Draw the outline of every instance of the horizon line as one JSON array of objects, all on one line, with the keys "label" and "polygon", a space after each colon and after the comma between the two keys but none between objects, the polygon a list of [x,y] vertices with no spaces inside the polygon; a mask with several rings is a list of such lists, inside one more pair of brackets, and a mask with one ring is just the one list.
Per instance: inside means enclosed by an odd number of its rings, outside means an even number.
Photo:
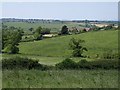
[{"label": "horizon line", "polygon": [[77,20],[75,21],[79,20],[83,21],[82,20],[95,21],[120,21],[118,20],[104,20],[92,19],[63,19],[51,18],[24,18],[12,17],[1,17],[1,19],[37,19],[50,20],[55,20],[68,21],[72,21]]}]

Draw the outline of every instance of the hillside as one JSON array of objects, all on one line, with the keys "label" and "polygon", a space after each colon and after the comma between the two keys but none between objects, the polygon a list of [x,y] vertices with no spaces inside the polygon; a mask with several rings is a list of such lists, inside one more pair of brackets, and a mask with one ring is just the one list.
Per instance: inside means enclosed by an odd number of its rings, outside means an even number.
[{"label": "hillside", "polygon": [[26,35],[27,34],[32,33],[29,31],[29,27],[30,29],[31,27],[35,29],[34,30],[38,27],[40,26],[44,28],[50,28],[51,30],[51,32],[57,32],[61,29],[63,25],[67,25],[69,28],[76,27],[79,29],[83,27],[84,27],[84,23],[80,24],[82,23],[70,22],[63,22],[65,23],[57,22],[46,23],[40,22],[36,23],[32,24],[34,23],[19,22],[4,22],[5,25],[10,26],[14,26],[18,28],[19,27],[23,28],[23,29]]},{"label": "hillside", "polygon": [[91,32],[80,34],[74,35],[70,35],[58,37],[47,39],[42,40],[40,41],[28,42],[24,42],[20,43],[19,47],[20,49],[20,53],[23,54],[33,55],[49,57],[68,57],[70,56],[72,51],[69,48],[69,43],[70,39],[74,37],[74,38],[78,38],[84,40],[85,40],[85,46],[86,46],[88,50],[89,51],[83,54],[88,55],[92,57],[93,56],[94,58],[94,55],[99,54],[101,55],[106,52],[112,52],[110,51],[117,53],[118,45],[118,31],[112,30],[110,31],[103,31],[95,32]]}]

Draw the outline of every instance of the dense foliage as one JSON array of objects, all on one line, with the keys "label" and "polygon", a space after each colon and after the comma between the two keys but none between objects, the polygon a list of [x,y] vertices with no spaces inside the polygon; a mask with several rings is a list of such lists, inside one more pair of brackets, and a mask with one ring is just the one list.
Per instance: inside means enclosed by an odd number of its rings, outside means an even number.
[{"label": "dense foliage", "polygon": [[56,67],[60,69],[118,69],[119,68],[118,61],[116,60],[102,60],[90,61],[84,60],[84,59],[78,62],[77,63],[73,61],[70,59],[66,59],[60,63],[56,64]]},{"label": "dense foliage", "polygon": [[47,28],[43,28],[40,26],[39,26],[34,33],[34,39],[36,40],[40,40],[44,37],[41,36],[45,34],[50,34],[50,30],[52,29]]},{"label": "dense foliage", "polygon": [[56,67],[62,69],[75,69],[77,64],[77,63],[68,58],[63,61],[63,62],[56,64]]},{"label": "dense foliage", "polygon": [[29,69],[27,70],[34,69],[45,70],[49,68],[48,66],[43,65],[38,62],[38,60],[33,60],[28,58],[14,57],[15,58],[3,59],[2,62],[2,69]]},{"label": "dense foliage", "polygon": [[42,33],[41,35],[42,27],[40,25],[36,30],[34,34],[34,39],[37,40],[41,40],[42,38]]},{"label": "dense foliage", "polygon": [[41,34],[43,35],[46,34],[50,34],[50,30],[52,29],[46,28],[42,28]]},{"label": "dense foliage", "polygon": [[61,30],[61,34],[69,34],[68,27],[65,25],[64,25]]},{"label": "dense foliage", "polygon": [[82,43],[86,42],[85,41],[80,39],[76,40],[78,39],[73,38],[71,39],[69,44],[71,49],[73,50],[73,53],[72,53],[74,57],[83,57],[83,55],[82,55],[84,51],[87,51],[87,48],[85,47],[83,47]]},{"label": "dense foliage", "polygon": [[73,60],[68,58],[59,63],[58,63],[54,66],[50,66],[44,65],[39,63],[38,60],[28,59],[30,58],[13,57],[15,58],[3,59],[2,62],[2,69],[9,69],[7,70],[12,69],[29,69],[27,70],[33,69],[44,70],[59,69],[63,69],[61,70],[66,69],[73,69],[77,70],[86,69],[92,69],[90,70],[95,69],[117,69],[119,68],[118,61],[119,60],[109,60],[111,59],[107,60],[102,60],[88,61],[84,59],[83,59],[78,62],[73,61]]},{"label": "dense foliage", "polygon": [[10,54],[18,53],[19,52],[19,48],[16,46],[18,46],[20,41],[22,38],[24,32],[23,31],[21,28],[17,28],[13,27],[14,26],[8,27],[3,25],[2,32],[2,52],[7,53],[12,53]]}]

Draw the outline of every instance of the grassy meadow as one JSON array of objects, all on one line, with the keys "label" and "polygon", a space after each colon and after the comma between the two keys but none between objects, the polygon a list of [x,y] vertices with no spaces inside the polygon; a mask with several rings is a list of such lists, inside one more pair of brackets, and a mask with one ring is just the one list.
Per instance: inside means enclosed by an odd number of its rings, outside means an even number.
[{"label": "grassy meadow", "polygon": [[61,29],[63,25],[67,25],[69,28],[76,27],[79,29],[80,28],[82,28],[86,25],[84,23],[80,24],[82,23],[78,23],[74,22],[75,23],[71,22],[73,23],[69,22],[63,22],[65,23],[58,22],[44,23],[43,22],[33,23],[19,22],[6,22],[5,25],[10,26],[14,26],[18,28],[19,27],[23,28],[23,29],[26,35],[27,34],[31,34],[31,31],[30,33],[29,28],[31,28],[31,27],[35,29],[40,26],[44,28],[50,28],[51,29],[51,33],[52,32],[58,33],[57,32],[61,30],[59,29]]},{"label": "grassy meadow", "polygon": [[85,70],[58,70],[60,71],[54,70],[45,71],[33,70],[21,70],[23,71],[16,70],[10,71],[5,70],[4,72],[3,70],[3,88],[92,88],[117,88],[118,86],[118,71],[114,70],[91,70],[93,71]]},{"label": "grassy meadow", "polygon": [[72,37],[77,38],[85,40],[84,46],[85,45],[87,47],[88,51],[83,53],[91,58],[87,58],[87,60],[91,61],[92,60],[96,60],[96,54],[99,54],[99,57],[101,57],[105,54],[103,53],[117,53],[118,51],[118,32],[117,30],[113,30],[109,31],[104,31],[94,32],[90,32],[74,35],[70,35],[58,37],[55,37],[38,41],[25,42],[21,42],[19,45],[20,52],[19,53],[21,54],[13,55],[9,55],[3,54],[3,58],[19,56],[24,57],[26,57],[39,60],[40,62],[41,63],[49,65],[53,65],[59,62],[60,62],[66,58],[71,58],[76,61],[79,61],[81,58],[70,57],[72,56],[72,51],[69,47],[69,42]]},{"label": "grassy meadow", "polygon": [[[67,35],[59,36],[51,38],[49,38],[37,41],[21,42],[19,44],[19,54],[3,54],[2,56],[3,60],[5,58],[12,58],[17,56],[30,58],[34,60],[39,60],[39,63],[47,65],[53,66],[58,63],[62,62],[65,58],[70,58],[76,62],[80,61],[81,59],[85,59],[89,61],[98,60],[103,57],[104,53],[118,53],[118,30],[107,30],[101,31],[103,30],[99,31],[93,31],[79,34]],[[2,82],[2,87],[5,88],[92,88],[114,88],[118,87],[118,71],[116,70],[49,70],[45,71],[37,70],[3,70],[2,75],[3,73]],[[21,27],[24,29],[26,35],[27,34],[31,33],[28,29],[32,27],[35,29],[39,26],[41,26],[47,28],[51,28],[52,32],[58,32],[64,24],[68,26],[68,27],[72,27],[76,26],[78,28],[83,27],[78,23],[72,23],[68,22],[61,24],[63,23],[35,23],[15,22],[7,22],[6,25],[10,26]],[[83,58],[77,57],[72,57],[72,51],[69,47],[69,42],[71,38],[75,38],[85,40],[84,46],[88,49],[88,51],[83,53],[83,54],[88,57]],[[96,55],[100,56],[96,58]]]},{"label": "grassy meadow", "polygon": [[88,50],[89,51],[85,53],[91,56],[93,56],[97,54],[103,54],[101,53],[112,51],[117,53],[118,45],[118,39],[117,41],[118,37],[118,31],[112,30],[114,31],[106,31],[92,32],[84,33],[76,35],[70,35],[58,37],[47,39],[39,41],[29,42],[21,42],[19,46],[20,50],[21,55],[22,54],[35,55],[41,56],[54,57],[66,57],[71,55],[71,50],[69,48],[69,43],[70,39],[74,37],[74,38],[78,38],[84,40],[85,40],[85,46],[86,46]]}]

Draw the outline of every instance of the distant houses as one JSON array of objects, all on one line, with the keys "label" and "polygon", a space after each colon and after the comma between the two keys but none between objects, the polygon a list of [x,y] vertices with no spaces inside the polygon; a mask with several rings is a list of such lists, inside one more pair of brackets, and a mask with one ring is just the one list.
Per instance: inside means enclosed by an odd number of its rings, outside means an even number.
[{"label": "distant houses", "polygon": [[77,29],[76,27],[73,27],[69,29],[69,32],[75,33],[80,32],[87,32],[93,30],[92,28],[81,28]]},{"label": "distant houses", "polygon": [[92,28],[85,28],[82,30],[87,32],[92,30]]},{"label": "distant houses", "polygon": [[56,34],[45,34],[44,33],[43,38],[49,38],[56,37],[58,35]]}]

